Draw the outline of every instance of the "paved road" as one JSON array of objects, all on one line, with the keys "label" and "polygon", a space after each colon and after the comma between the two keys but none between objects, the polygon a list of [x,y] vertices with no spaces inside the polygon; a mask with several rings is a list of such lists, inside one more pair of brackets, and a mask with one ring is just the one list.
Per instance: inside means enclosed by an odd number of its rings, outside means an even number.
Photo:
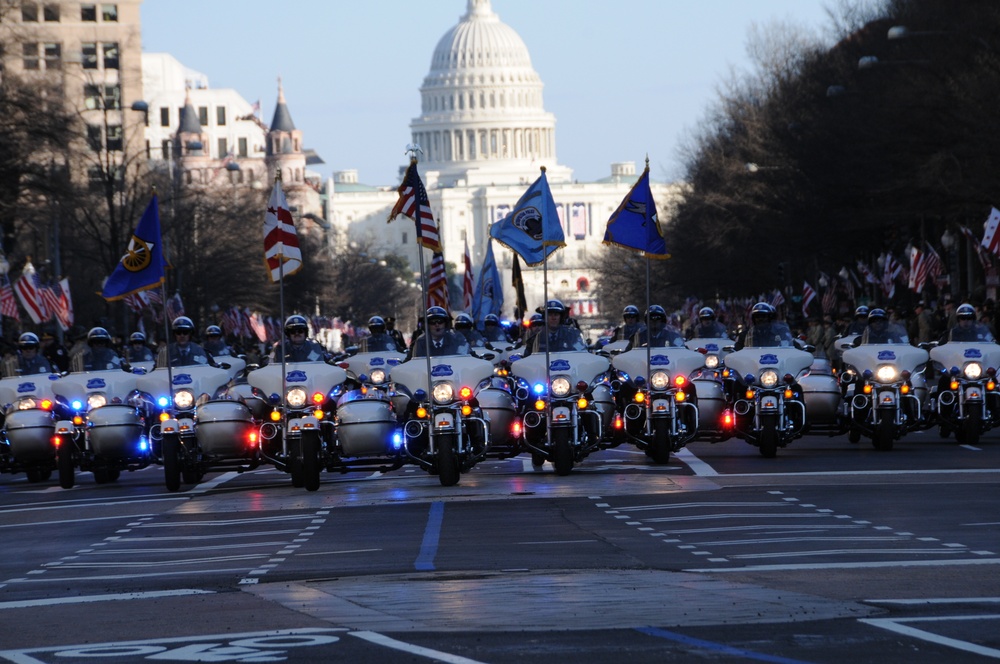
[{"label": "paved road", "polygon": [[120,661],[313,661],[324,656],[372,661],[575,662],[692,660],[798,662],[883,661],[982,661],[1000,657],[1000,482],[1000,435],[988,434],[977,447],[963,447],[928,432],[910,435],[888,454],[838,438],[810,437],[796,442],[768,461],[745,443],[694,444],[667,466],[651,466],[644,455],[628,445],[593,455],[566,477],[532,470],[528,458],[484,462],[451,488],[415,468],[382,475],[326,475],[316,493],[291,488],[286,476],[273,470],[208,475],[203,484],[177,495],[165,492],[158,467],[125,475],[117,484],[96,486],[86,475],[73,491],[0,477],[0,531],[7,555],[0,559],[0,659],[21,662]]}]

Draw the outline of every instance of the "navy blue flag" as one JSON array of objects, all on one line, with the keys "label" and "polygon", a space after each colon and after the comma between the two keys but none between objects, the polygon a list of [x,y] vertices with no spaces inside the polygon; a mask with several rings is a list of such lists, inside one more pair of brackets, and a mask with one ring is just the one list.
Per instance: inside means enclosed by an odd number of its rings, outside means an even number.
[{"label": "navy blue flag", "polygon": [[539,265],[554,251],[565,244],[563,231],[543,167],[541,175],[529,188],[517,203],[511,213],[490,227],[490,236],[506,247],[517,253],[529,266]]},{"label": "navy blue flag", "polygon": [[494,256],[492,241],[488,241],[486,254],[480,271],[480,275],[473,295],[472,310],[472,315],[477,325],[482,325],[486,316],[490,314],[500,315],[503,307],[503,291],[501,277]]},{"label": "navy blue flag", "polygon": [[118,300],[141,291],[158,287],[164,282],[167,263],[163,255],[162,240],[158,210],[158,199],[154,193],[130,240],[126,253],[119,264],[105,282],[102,295],[108,301]]},{"label": "navy blue flag", "polygon": [[669,258],[665,242],[658,225],[656,209],[649,183],[648,161],[644,172],[609,219],[603,243],[628,249],[650,258],[664,259]]}]

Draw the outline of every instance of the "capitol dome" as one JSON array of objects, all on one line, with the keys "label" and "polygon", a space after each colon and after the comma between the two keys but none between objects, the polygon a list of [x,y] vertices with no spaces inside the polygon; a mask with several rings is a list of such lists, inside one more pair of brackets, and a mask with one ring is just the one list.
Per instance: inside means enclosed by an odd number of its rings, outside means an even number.
[{"label": "capitol dome", "polygon": [[541,79],[533,68],[528,48],[515,30],[501,21],[487,0],[468,0],[466,13],[439,41],[432,55],[430,69],[420,89],[422,102],[421,115],[411,122],[412,138],[424,151],[422,168],[431,179],[444,186],[492,183],[521,183],[537,179],[539,166],[546,166],[549,180],[570,180],[571,170],[557,165],[555,146],[555,117],[544,110]]}]

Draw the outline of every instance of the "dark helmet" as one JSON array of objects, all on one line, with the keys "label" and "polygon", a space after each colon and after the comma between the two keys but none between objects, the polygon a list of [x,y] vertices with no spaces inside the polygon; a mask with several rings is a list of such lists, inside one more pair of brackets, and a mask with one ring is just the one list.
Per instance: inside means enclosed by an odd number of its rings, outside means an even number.
[{"label": "dark helmet", "polygon": [[639,317],[639,312],[638,308],[634,305],[627,305],[623,310],[622,315],[623,319],[629,316]]},{"label": "dark helmet", "polygon": [[499,325],[500,321],[499,317],[495,314],[487,314],[484,319],[484,325]]},{"label": "dark helmet", "polygon": [[545,309],[546,314],[553,312],[558,312],[562,321],[565,321],[568,315],[568,312],[565,306],[560,300],[553,299],[546,302]]},{"label": "dark helmet", "polygon": [[40,341],[37,335],[31,332],[26,332],[21,334],[18,340],[18,347],[23,350],[36,349],[40,346]]},{"label": "dark helmet", "polygon": [[140,343],[144,344],[146,341],[146,337],[144,333],[140,332],[133,332],[129,338],[129,342],[133,344],[136,343]]},{"label": "dark helmet", "polygon": [[769,304],[765,302],[758,302],[751,308],[751,318],[754,323],[763,322],[768,322],[773,319],[775,312],[774,308]]},{"label": "dark helmet", "polygon": [[869,307],[863,305],[856,308],[854,315],[855,318],[860,318],[864,317],[865,319],[869,315],[870,311]]},{"label": "dark helmet", "polygon": [[709,307],[702,307],[698,313],[698,318],[703,321],[708,320],[714,320],[716,317],[715,313],[713,309]]},{"label": "dark helmet", "polygon": [[879,308],[875,308],[870,310],[868,316],[868,320],[869,324],[880,321],[887,321],[888,317],[884,309]]},{"label": "dark helmet", "polygon": [[371,316],[368,322],[368,329],[371,334],[380,334],[386,332],[386,321],[380,316]]},{"label": "dark helmet", "polygon": [[472,329],[474,326],[474,322],[471,316],[468,313],[462,312],[455,316],[454,327],[457,329]]},{"label": "dark helmet", "polygon": [[451,318],[446,309],[440,306],[431,306],[426,311],[426,317],[429,323],[436,320],[443,320],[447,326]]},{"label": "dark helmet", "polygon": [[185,316],[180,316],[172,321],[172,331],[176,334],[179,332],[185,332],[193,335],[195,327],[191,319]]},{"label": "dark helmet", "polygon": [[104,327],[92,327],[87,334],[87,339],[88,345],[92,345],[95,343],[106,343],[110,345],[112,341],[110,334]]},{"label": "dark helmet", "polygon": [[206,337],[210,337],[215,336],[222,337],[223,335],[222,331],[220,327],[216,325],[211,325],[206,328],[204,333]]},{"label": "dark helmet", "polygon": [[541,327],[544,323],[544,319],[540,313],[534,313],[530,318],[530,327],[534,328]]},{"label": "dark helmet", "polygon": [[284,331],[287,337],[299,332],[308,334],[308,323],[305,317],[301,315],[295,314],[286,318],[284,325]]},{"label": "dark helmet", "polygon": [[647,320],[654,320],[654,319],[666,321],[667,316],[665,311],[663,307],[659,305],[650,305],[647,311],[646,316]]},{"label": "dark helmet", "polygon": [[977,317],[975,308],[971,304],[963,303],[956,310],[956,318],[959,320],[976,320]]}]

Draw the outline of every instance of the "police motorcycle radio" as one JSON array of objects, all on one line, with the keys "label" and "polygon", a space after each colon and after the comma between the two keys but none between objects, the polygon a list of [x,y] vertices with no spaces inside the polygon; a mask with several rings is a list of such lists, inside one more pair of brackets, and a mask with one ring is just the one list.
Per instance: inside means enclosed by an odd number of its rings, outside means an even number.
[{"label": "police motorcycle radio", "polygon": [[400,351],[386,349],[367,352],[356,352],[358,348],[348,348],[350,355],[339,362],[338,366],[345,370],[347,379],[337,398],[334,435],[324,462],[328,471],[378,470],[383,472],[401,467],[407,461],[402,451],[402,436],[392,398],[391,372],[405,357]]},{"label": "police motorcycle radio", "polygon": [[800,385],[796,381],[810,365],[813,359],[812,353],[789,346],[747,347],[729,354],[726,360],[733,382],[733,434],[759,448],[760,454],[766,458],[773,458],[779,449],[802,435],[806,418],[806,409]]},{"label": "police motorcycle radio", "polygon": [[35,374],[24,376],[16,376],[0,379],[0,403],[3,409],[3,426],[0,432],[0,473],[25,473],[29,482],[35,483],[48,480],[57,464],[57,444],[63,440],[55,437],[56,423],[54,411],[55,395],[51,387],[53,382],[59,379],[59,374]]},{"label": "police motorcycle radio", "polygon": [[673,347],[636,348],[614,357],[612,363],[631,396],[629,403],[624,405],[624,428],[629,440],[646,453],[655,463],[668,463],[671,453],[681,450],[698,432],[699,408],[694,386],[689,377],[704,365],[704,357],[699,353],[685,348]]},{"label": "police motorcycle radio", "polygon": [[275,361],[250,373],[247,379],[256,394],[268,404],[267,420],[260,426],[260,443],[263,457],[291,476],[293,486],[311,491],[319,490],[320,474],[335,442],[335,423],[336,401],[348,376],[343,368],[321,361],[287,362]]},{"label": "police motorcycle radio", "polygon": [[875,449],[887,451],[893,448],[894,443],[910,431],[931,426],[924,418],[921,393],[926,394],[923,372],[929,357],[927,351],[904,343],[862,343],[858,346],[847,349],[843,355],[845,370],[841,376],[849,409],[849,440],[856,444],[862,436],[869,437]]},{"label": "police motorcycle radio", "polygon": [[615,415],[615,407],[612,392],[609,359],[582,350],[548,353],[535,353],[512,363],[511,372],[523,382],[518,391],[517,396],[523,410],[524,443],[532,455],[532,461],[536,466],[548,461],[552,463],[558,475],[569,475],[574,464],[602,446]]},{"label": "police motorcycle radio", "polygon": [[942,435],[946,436],[953,431],[959,443],[973,445],[978,444],[980,435],[995,426],[1000,415],[1000,394],[997,390],[996,366],[1000,366],[1000,346],[991,341],[959,342],[950,341],[931,348],[929,354],[935,368],[939,369],[941,376],[936,394],[935,408]]},{"label": "police motorcycle radio", "polygon": [[163,464],[165,485],[168,490],[177,491],[182,483],[193,484],[200,482],[207,470],[217,468],[244,471],[256,468],[260,462],[257,428],[250,409],[240,398],[228,393],[234,376],[244,365],[244,361],[235,357],[224,357],[226,361],[218,366],[203,364],[168,368],[162,367],[138,378],[137,386],[145,401],[148,412],[155,414],[156,423],[150,428],[150,436]]},{"label": "police motorcycle radio", "polygon": [[397,393],[405,399],[404,446],[408,459],[432,474],[437,474],[442,486],[453,486],[459,482],[461,474],[469,470],[485,457],[492,442],[490,421],[478,399],[479,392],[490,385],[494,370],[492,362],[467,354],[430,357],[416,357],[395,367],[392,376]]},{"label": "police motorcycle radio", "polygon": [[716,443],[725,441],[732,437],[733,431],[732,423],[733,419],[725,389],[725,383],[730,373],[725,364],[725,358],[733,349],[733,340],[721,336],[720,338],[697,338],[686,341],[684,346],[692,351],[697,351],[702,358],[702,364],[690,377],[696,395],[699,418],[698,429],[694,440]]}]

